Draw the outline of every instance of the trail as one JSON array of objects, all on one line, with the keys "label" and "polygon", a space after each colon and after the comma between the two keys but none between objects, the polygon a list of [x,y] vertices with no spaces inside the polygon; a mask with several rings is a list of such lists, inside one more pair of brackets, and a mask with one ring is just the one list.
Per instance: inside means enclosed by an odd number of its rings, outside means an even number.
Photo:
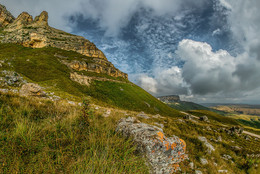
[{"label": "trail", "polygon": [[255,134],[247,131],[243,131],[243,133],[249,135],[260,139],[260,135]]}]

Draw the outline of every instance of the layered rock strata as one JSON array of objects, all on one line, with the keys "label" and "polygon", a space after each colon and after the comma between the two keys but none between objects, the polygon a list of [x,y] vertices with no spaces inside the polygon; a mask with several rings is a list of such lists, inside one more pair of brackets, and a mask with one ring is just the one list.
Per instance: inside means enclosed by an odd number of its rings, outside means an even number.
[{"label": "layered rock strata", "polygon": [[[94,63],[88,64],[87,67],[82,66],[79,62],[72,62],[70,66],[74,69],[81,71],[81,70],[90,71],[98,73],[105,73],[111,76],[116,77],[122,77],[126,79],[128,78],[127,74],[126,74],[115,68],[113,64],[107,60],[103,52],[96,47],[94,43],[91,42],[83,37],[70,34],[60,30],[53,28],[48,25],[48,14],[45,10],[38,16],[33,19],[31,15],[26,12],[21,13],[16,19],[2,6],[0,6],[0,27],[4,28],[5,35],[1,39],[1,43],[11,43],[20,44],[26,47],[39,48],[48,47],[46,46],[54,47],[70,51],[74,51],[86,56],[93,58]],[[79,68],[75,67],[79,66]]]},{"label": "layered rock strata", "polygon": [[0,27],[4,27],[13,22],[15,19],[11,13],[6,10],[6,7],[0,4]]}]

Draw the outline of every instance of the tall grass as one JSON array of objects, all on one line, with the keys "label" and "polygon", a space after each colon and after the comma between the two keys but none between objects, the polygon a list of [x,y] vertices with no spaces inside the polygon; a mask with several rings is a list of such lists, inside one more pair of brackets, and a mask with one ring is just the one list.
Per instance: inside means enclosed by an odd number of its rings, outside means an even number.
[{"label": "tall grass", "polygon": [[149,173],[142,156],[136,152],[136,148],[131,140],[126,140],[115,133],[116,119],[106,119],[98,115],[92,114],[88,115],[89,119],[89,125],[81,124],[86,121],[84,116],[82,116],[82,108],[68,105],[64,102],[58,102],[54,103],[49,101],[32,98],[30,100],[16,96],[0,94],[0,173]]}]

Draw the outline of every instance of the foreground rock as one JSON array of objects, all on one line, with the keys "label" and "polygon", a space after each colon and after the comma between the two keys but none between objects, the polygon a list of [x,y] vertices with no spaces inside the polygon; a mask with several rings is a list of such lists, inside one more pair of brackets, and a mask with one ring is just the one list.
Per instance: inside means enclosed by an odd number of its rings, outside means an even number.
[{"label": "foreground rock", "polygon": [[32,83],[28,83],[24,84],[20,90],[20,94],[26,96],[35,96],[42,97],[46,96],[46,94],[41,88],[39,85]]},{"label": "foreground rock", "polygon": [[181,139],[176,136],[169,137],[167,138],[164,134],[162,129],[158,127],[139,122],[139,121],[132,117],[127,117],[129,118],[124,118],[119,121],[116,131],[122,133],[126,137],[132,137],[136,144],[139,151],[145,154],[148,161],[152,168],[150,173],[161,174],[169,174],[180,170],[179,165],[181,162],[188,158],[187,154],[185,154],[186,147],[186,143]]},{"label": "foreground rock", "polygon": [[207,151],[210,155],[212,151],[215,151],[215,148],[209,143],[205,137],[199,136],[198,138],[202,143],[203,141],[203,144],[207,147]]}]

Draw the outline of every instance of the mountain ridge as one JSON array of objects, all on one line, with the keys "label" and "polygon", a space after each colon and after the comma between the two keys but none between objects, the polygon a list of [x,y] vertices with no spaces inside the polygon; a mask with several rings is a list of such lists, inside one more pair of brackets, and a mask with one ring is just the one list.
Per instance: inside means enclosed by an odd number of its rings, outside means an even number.
[{"label": "mountain ridge", "polygon": [[74,51],[91,58],[95,60],[95,64],[88,64],[84,61],[76,63],[76,66],[85,65],[84,69],[81,68],[81,70],[90,71],[98,73],[104,73],[114,77],[121,77],[128,80],[128,75],[114,67],[114,65],[110,62],[107,59],[103,52],[96,47],[94,43],[93,43],[81,36],[73,35],[57,29],[53,28],[48,25],[48,14],[45,10],[38,16],[33,19],[31,15],[26,12],[22,12],[16,19],[8,12],[4,6],[0,6],[0,26],[2,26],[2,29],[5,34],[0,40],[1,43],[13,43],[22,45],[26,47],[37,48],[41,48],[50,46],[62,49],[69,51]]}]

